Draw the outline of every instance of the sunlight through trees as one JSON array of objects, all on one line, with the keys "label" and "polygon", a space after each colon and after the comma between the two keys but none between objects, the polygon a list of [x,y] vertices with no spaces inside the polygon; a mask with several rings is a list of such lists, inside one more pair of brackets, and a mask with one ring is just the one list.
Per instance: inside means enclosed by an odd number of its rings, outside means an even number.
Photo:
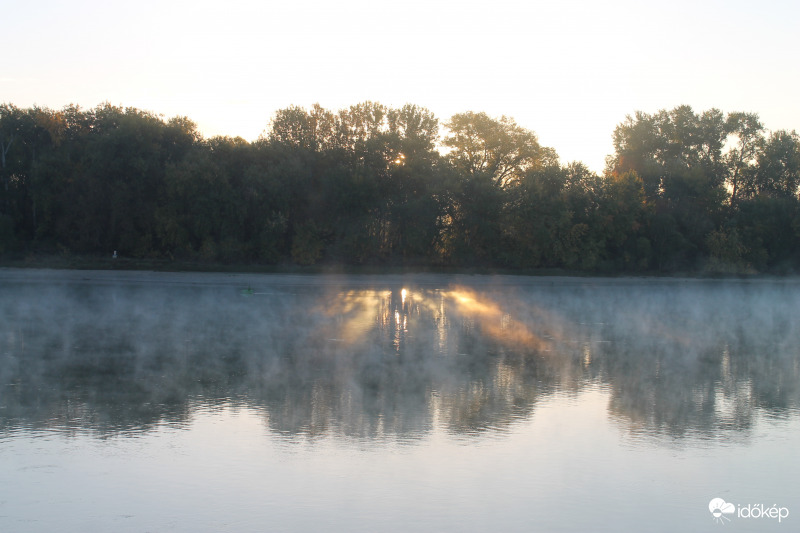
[{"label": "sunlight through trees", "polygon": [[210,262],[485,267],[520,269],[556,268],[590,272],[713,271],[732,273],[791,271],[800,264],[800,138],[794,131],[767,131],[756,114],[710,110],[698,113],[688,106],[629,116],[613,131],[615,153],[609,156],[604,175],[595,175],[579,162],[561,163],[554,149],[540,145],[535,133],[517,125],[513,119],[472,112],[458,113],[443,124],[427,109],[411,104],[396,109],[372,101],[337,110],[291,107],[276,112],[263,136],[256,143],[228,137],[202,138],[193,122],[184,116],[166,119],[150,112],[104,104],[87,111],[71,105],[61,110],[0,105],[0,252],[10,254],[31,252],[106,255],[116,250],[124,257]]}]

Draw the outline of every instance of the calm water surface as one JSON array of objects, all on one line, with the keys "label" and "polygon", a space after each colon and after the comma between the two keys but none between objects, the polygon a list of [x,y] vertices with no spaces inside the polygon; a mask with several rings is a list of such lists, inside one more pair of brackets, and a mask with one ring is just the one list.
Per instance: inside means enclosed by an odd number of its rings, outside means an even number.
[{"label": "calm water surface", "polygon": [[[264,276],[0,270],[0,532],[151,531],[337,532],[634,531],[798,531],[800,524],[800,281],[726,281],[438,276]],[[786,511],[788,518],[748,517],[756,506]],[[715,516],[708,505],[715,497],[733,505]]]}]

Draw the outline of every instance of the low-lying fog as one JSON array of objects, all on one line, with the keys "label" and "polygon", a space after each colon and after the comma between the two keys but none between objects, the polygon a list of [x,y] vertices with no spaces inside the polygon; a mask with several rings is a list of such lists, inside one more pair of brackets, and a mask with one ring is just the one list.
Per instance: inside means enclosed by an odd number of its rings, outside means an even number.
[{"label": "low-lying fog", "polygon": [[243,405],[263,411],[271,432],[288,436],[344,435],[353,438],[417,439],[429,432],[435,419],[449,431],[478,438],[487,432],[499,432],[532,414],[540,401],[556,395],[574,395],[593,386],[609,391],[608,416],[626,428],[673,440],[689,435],[702,438],[745,438],[755,416],[797,417],[800,401],[800,328],[798,324],[800,285],[796,280],[577,279],[425,275],[372,277],[363,276],[220,275],[2,270],[0,282],[0,434],[22,428],[85,432],[99,436],[121,432],[146,432],[156,424],[186,424],[197,405]]}]

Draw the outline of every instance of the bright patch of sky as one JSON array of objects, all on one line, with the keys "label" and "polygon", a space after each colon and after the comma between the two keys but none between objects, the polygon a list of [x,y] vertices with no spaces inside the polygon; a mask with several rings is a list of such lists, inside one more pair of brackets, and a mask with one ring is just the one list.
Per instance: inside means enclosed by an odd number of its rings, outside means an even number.
[{"label": "bright patch of sky", "polygon": [[564,161],[581,160],[594,170],[602,171],[605,156],[613,152],[611,138],[615,126],[637,110],[652,112],[688,103],[698,112],[714,107],[727,111],[757,111],[768,129],[800,129],[799,85],[800,5],[796,0],[763,2],[684,0],[657,3],[628,0],[493,1],[489,2],[438,0],[391,2],[376,0],[215,1],[147,0],[135,3],[47,0],[13,3],[3,8],[5,23],[0,42],[4,58],[0,79],[0,101],[24,107],[36,105],[58,109],[72,102],[88,109],[106,101],[171,116],[184,115],[195,121],[205,136],[228,135],[254,140],[266,129],[274,111],[293,105],[308,107],[317,102],[333,111],[368,99],[397,107],[409,102],[428,108],[444,122],[454,113],[470,110],[508,116],[537,133],[542,144],[554,147]]}]

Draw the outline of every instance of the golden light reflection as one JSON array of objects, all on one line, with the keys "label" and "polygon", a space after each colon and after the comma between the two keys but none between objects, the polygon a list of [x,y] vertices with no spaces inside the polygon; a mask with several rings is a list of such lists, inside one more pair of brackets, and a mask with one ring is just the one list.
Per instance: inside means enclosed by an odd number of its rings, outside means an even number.
[{"label": "golden light reflection", "polygon": [[461,288],[456,288],[445,293],[456,305],[457,312],[475,321],[483,333],[495,340],[507,344],[539,351],[547,351],[551,349],[551,342],[530,331],[522,322],[515,320],[496,302],[469,289]]},{"label": "golden light reflection", "polygon": [[584,367],[589,367],[592,363],[592,353],[591,346],[587,342],[583,347],[583,363]]},{"label": "golden light reflection", "polygon": [[337,318],[336,331],[332,333],[334,339],[347,345],[351,345],[363,339],[370,326],[379,320],[385,324],[387,320],[385,313],[380,312],[386,308],[385,301],[391,298],[391,291],[362,290],[358,291],[354,290],[338,294],[333,300],[326,301],[320,308],[325,315]]},{"label": "golden light reflection", "polygon": [[457,286],[446,290],[412,289],[408,288],[380,291],[370,290],[353,290],[336,294],[321,305],[322,313],[337,319],[327,325],[325,333],[332,340],[349,345],[365,340],[375,328],[389,333],[392,345],[399,353],[409,330],[413,330],[415,321],[422,317],[431,317],[435,323],[439,334],[441,347],[446,344],[447,330],[452,324],[452,317],[456,317],[469,327],[475,327],[485,336],[510,348],[538,352],[552,352],[556,343],[569,331],[562,320],[547,311],[529,303],[511,302],[502,304],[486,295],[467,288]]}]

